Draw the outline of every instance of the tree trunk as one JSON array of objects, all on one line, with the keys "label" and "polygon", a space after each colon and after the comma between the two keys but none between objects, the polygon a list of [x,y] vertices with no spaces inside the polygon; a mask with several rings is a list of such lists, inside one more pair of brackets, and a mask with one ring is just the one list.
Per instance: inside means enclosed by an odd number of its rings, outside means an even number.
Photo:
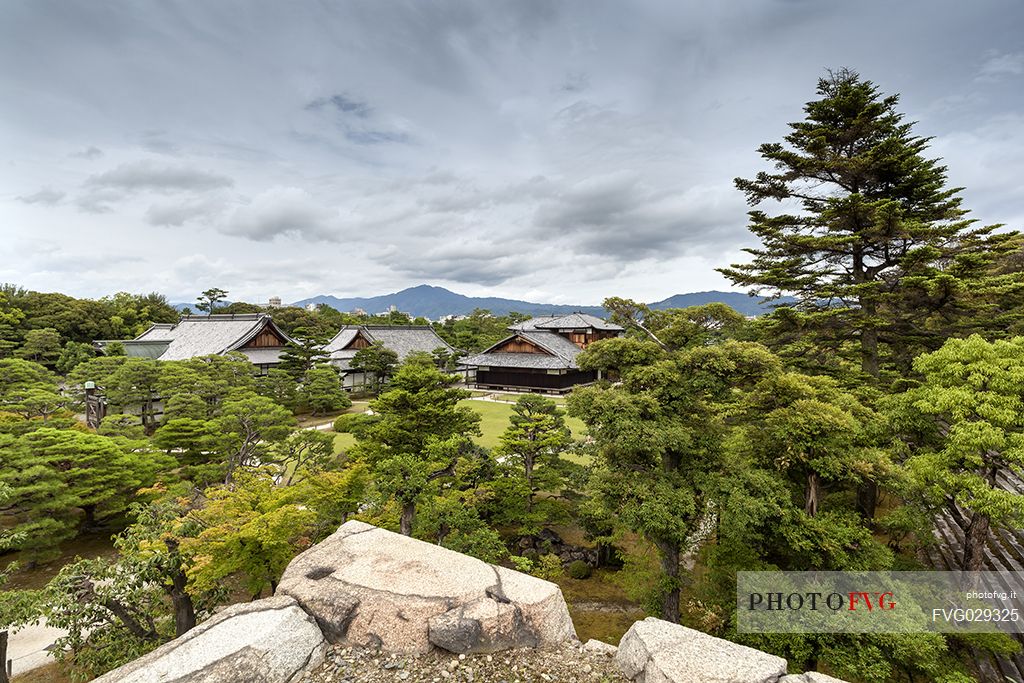
[{"label": "tree trunk", "polygon": [[82,524],[83,529],[90,530],[95,529],[96,525],[96,505],[87,505],[82,507],[84,514],[84,518]]},{"label": "tree trunk", "polygon": [[172,557],[178,564],[178,569],[171,575],[171,585],[164,584],[164,590],[171,597],[175,620],[175,633],[177,638],[196,626],[196,616],[193,602],[187,590],[187,577],[185,573],[180,567],[180,558],[178,554],[179,542],[175,539],[166,539],[165,543]]},{"label": "tree trunk", "polygon": [[415,502],[406,502],[402,504],[400,523],[400,533],[407,536],[411,536],[412,532],[415,515],[415,510],[416,506]]},{"label": "tree trunk", "polygon": [[990,516],[976,512],[972,515],[965,533],[965,541],[962,566],[964,571],[969,572],[981,571],[983,567],[984,551],[990,526]]},{"label": "tree trunk", "polygon": [[858,488],[857,495],[857,510],[863,519],[868,520],[873,520],[877,506],[878,490],[878,486],[876,482],[872,481],[863,482]]},{"label": "tree trunk", "polygon": [[533,469],[534,463],[532,454],[526,454],[524,458],[525,470],[525,474],[528,487],[528,493],[527,508],[528,512],[532,512],[533,500],[533,495],[534,491],[533,486]]},{"label": "tree trunk", "polygon": [[821,482],[820,475],[816,472],[812,470],[807,473],[805,489],[805,513],[811,517],[815,517],[818,511],[821,491]]},{"label": "tree trunk", "polygon": [[10,683],[7,671],[7,660],[8,631],[4,630],[0,632],[0,683]]},{"label": "tree trunk", "polygon": [[168,591],[171,598],[175,617],[175,633],[178,638],[196,626],[195,609],[190,595],[185,590],[187,579],[183,573],[179,572],[173,576],[173,587]]},{"label": "tree trunk", "polygon": [[668,579],[669,589],[662,597],[661,618],[672,623],[680,623],[680,588],[679,584],[680,552],[678,545],[666,542],[660,542],[656,544],[660,550],[662,571]]}]

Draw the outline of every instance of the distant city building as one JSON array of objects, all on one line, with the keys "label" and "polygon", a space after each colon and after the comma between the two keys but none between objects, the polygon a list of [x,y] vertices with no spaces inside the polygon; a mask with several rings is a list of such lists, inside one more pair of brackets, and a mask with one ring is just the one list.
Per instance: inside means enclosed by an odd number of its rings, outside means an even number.
[{"label": "distant city building", "polygon": [[317,304],[313,303],[307,303],[305,306],[305,310],[309,311],[310,312],[316,312],[318,307],[317,308]]},{"label": "distant city building", "polygon": [[575,358],[591,343],[601,339],[623,336],[624,328],[588,314],[574,313],[567,315],[538,317],[510,326],[511,335],[481,353],[461,360],[461,364],[468,368],[467,382],[481,388],[535,391],[566,391],[577,385],[589,383],[600,378],[597,372],[580,370]]},{"label": "distant city building", "polygon": [[356,308],[351,311],[352,315],[361,316],[366,316],[367,314],[365,310],[361,308]]},{"label": "distant city building", "polygon": [[282,301],[280,297],[270,297],[268,304],[270,308],[278,308],[282,307]]}]

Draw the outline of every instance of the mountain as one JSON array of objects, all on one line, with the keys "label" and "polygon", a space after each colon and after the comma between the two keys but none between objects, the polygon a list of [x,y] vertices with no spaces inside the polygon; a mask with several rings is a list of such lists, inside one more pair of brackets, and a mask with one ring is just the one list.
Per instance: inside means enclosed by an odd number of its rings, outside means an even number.
[{"label": "mountain", "polygon": [[[393,305],[400,311],[432,319],[436,319],[448,315],[468,315],[476,308],[485,309],[496,315],[505,315],[513,311],[530,315],[561,314],[575,312],[583,312],[605,317],[606,311],[600,306],[565,305],[537,303],[493,297],[470,297],[455,293],[443,288],[427,285],[420,285],[394,293],[373,297],[340,298],[329,295],[321,295],[294,302],[294,306],[304,306],[310,303],[327,305],[344,312],[361,309],[370,314],[385,312]],[[726,303],[744,315],[758,315],[770,311],[770,304],[762,305],[759,298],[748,296],[742,293],[711,291],[676,295],[649,305],[656,309],[693,306],[713,302]]]},{"label": "mountain", "polygon": [[485,309],[496,315],[505,315],[511,312],[517,312],[533,315],[579,312],[585,312],[600,316],[606,314],[602,306],[586,306],[545,304],[493,297],[470,297],[455,293],[440,287],[421,285],[394,293],[373,297],[339,298],[328,295],[321,295],[295,302],[295,306],[304,306],[309,303],[326,304],[340,311],[346,312],[359,308],[370,314],[385,312],[392,306],[411,315],[435,319],[448,315],[468,315],[476,308]]},{"label": "mountain", "polygon": [[672,308],[684,308],[718,302],[726,304],[742,314],[748,316],[755,316],[770,312],[774,304],[784,304],[796,302],[792,297],[782,297],[774,302],[762,303],[760,297],[752,297],[744,293],[736,292],[706,291],[694,293],[678,294],[657,302],[649,304],[650,309],[660,310]]}]

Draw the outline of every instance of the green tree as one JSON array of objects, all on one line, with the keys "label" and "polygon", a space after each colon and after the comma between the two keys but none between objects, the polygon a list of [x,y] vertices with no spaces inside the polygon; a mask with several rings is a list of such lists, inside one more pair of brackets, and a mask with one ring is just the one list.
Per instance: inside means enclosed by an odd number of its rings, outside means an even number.
[{"label": "green tree", "polygon": [[311,544],[310,534],[316,518],[315,512],[289,496],[287,489],[277,487],[270,472],[258,469],[237,472],[231,487],[214,487],[206,490],[207,504],[190,514],[201,522],[202,529],[195,537],[182,539],[181,550],[192,560],[188,572],[190,582],[198,591],[213,591],[229,577],[240,576],[246,589],[256,599],[267,586],[273,592],[287,564],[296,554]]},{"label": "green tree", "polygon": [[913,369],[923,377],[920,386],[890,399],[886,406],[896,426],[903,434],[900,449],[905,457],[905,499],[908,505],[924,505],[929,512],[951,505],[960,508],[968,518],[962,561],[964,571],[981,570],[985,544],[993,528],[1019,528],[1024,522],[1024,496],[998,484],[1002,472],[1024,473],[1024,338],[987,342],[976,334],[966,339],[949,339],[940,350],[916,358]]},{"label": "green tree", "polygon": [[815,517],[822,508],[827,483],[854,488],[864,478],[881,479],[891,474],[892,464],[879,446],[883,432],[881,416],[861,403],[854,395],[843,390],[834,379],[824,376],[809,376],[794,372],[770,374],[743,398],[737,412],[742,423],[739,447],[747,449],[755,456],[755,465],[781,472],[793,488],[800,506],[808,517]]},{"label": "green tree", "polygon": [[20,398],[27,390],[43,390],[54,393],[58,390],[56,377],[44,367],[36,363],[20,359],[0,359],[0,410],[6,410],[8,406],[20,402]]},{"label": "green tree", "polygon": [[55,366],[58,371],[66,375],[80,364],[96,356],[95,351],[91,345],[74,341],[70,341],[66,343],[57,360]]},{"label": "green tree", "polygon": [[365,348],[358,350],[349,362],[349,366],[354,370],[373,376],[375,388],[375,393],[379,393],[384,382],[394,369],[399,359],[397,353],[387,348],[380,342],[375,342]]},{"label": "green tree", "polygon": [[328,339],[313,331],[302,329],[298,329],[293,332],[280,357],[279,369],[289,373],[296,381],[300,381],[306,372],[319,365],[328,364],[330,355],[323,349]]},{"label": "green tree", "polygon": [[33,329],[26,332],[23,344],[16,352],[17,356],[52,368],[61,354],[61,345],[60,334],[54,328],[44,328],[42,329]]},{"label": "green tree", "polygon": [[269,399],[253,394],[246,394],[232,398],[224,403],[220,415],[214,422],[217,432],[218,450],[226,464],[225,483],[230,483],[238,469],[259,465],[266,460],[269,450],[276,444],[286,439],[294,427],[295,420],[291,412]]},{"label": "green tree", "polygon": [[595,341],[587,347],[587,353],[577,358],[581,370],[590,371],[596,370],[602,372],[606,378],[617,376],[622,370],[637,366],[653,364],[665,357],[665,349],[653,340],[628,337],[621,337]]},{"label": "green tree", "polygon": [[204,488],[216,482],[224,480],[228,467],[226,459],[221,450],[224,435],[220,433],[217,421],[212,421],[191,417],[176,417],[168,420],[156,430],[152,438],[153,445],[161,449],[169,456],[173,456],[182,468],[182,476],[200,488]]},{"label": "green tree", "polygon": [[400,530],[404,535],[412,535],[417,505],[439,478],[453,475],[459,455],[472,447],[467,437],[479,433],[480,415],[457,403],[469,396],[469,392],[451,387],[455,379],[439,371],[428,354],[413,354],[395,373],[387,390],[371,403],[370,407],[378,418],[357,435],[358,442],[350,455],[369,463],[379,490],[384,496],[397,502],[401,509]]},{"label": "green tree", "polygon": [[198,524],[187,516],[189,503],[171,498],[144,506],[135,506],[133,524],[115,538],[116,558],[81,560],[68,564],[41,590],[8,592],[0,605],[0,624],[26,625],[44,616],[48,624],[65,631],[55,642],[54,654],[77,681],[91,679],[141,656],[174,637],[182,635],[195,626],[197,619],[207,617],[215,605],[224,601],[226,592],[221,585],[202,593],[189,584],[186,572],[187,560],[179,549],[182,538],[198,533]]},{"label": "green tree", "polygon": [[196,309],[207,313],[207,315],[211,315],[216,312],[218,304],[226,299],[228,292],[219,288],[211,288],[203,292],[197,299]]},{"label": "green tree", "polygon": [[169,463],[161,456],[146,452],[126,452],[112,439],[90,433],[44,427],[27,433],[18,438],[0,437],[0,480],[9,486],[12,494],[10,503],[18,514],[15,530],[24,534],[21,548],[28,550],[34,559],[46,556],[62,542],[75,535],[80,525],[95,527],[101,515],[112,516],[124,511],[138,488],[152,483],[158,471],[168,468]]},{"label": "green tree", "polygon": [[10,357],[17,346],[18,332],[25,318],[23,311],[14,305],[8,292],[3,285],[0,289],[0,359]]},{"label": "green tree", "polygon": [[314,416],[325,413],[348,408],[353,404],[347,394],[342,388],[338,371],[331,365],[319,365],[309,369],[304,373],[300,394],[303,402],[311,408]]},{"label": "green tree", "polygon": [[513,413],[510,417],[510,425],[501,436],[495,455],[509,459],[517,464],[525,480],[528,492],[527,501],[527,511],[532,512],[536,493],[541,490],[557,492],[561,487],[560,467],[561,457],[572,441],[570,431],[565,425],[563,411],[551,400],[535,394],[528,394],[519,398],[512,409]]},{"label": "green tree", "polygon": [[819,99],[806,104],[804,121],[792,123],[784,143],[762,144],[758,151],[776,170],[759,172],[754,179],[735,180],[752,206],[771,199],[799,208],[796,212],[771,215],[759,209],[750,212],[750,230],[761,239],[762,247],[748,250],[754,261],[719,270],[735,283],[769,294],[793,294],[799,302],[781,318],[809,367],[844,358],[847,350],[855,350],[863,376],[874,381],[900,357],[906,358],[956,329],[955,321],[979,314],[971,304],[971,293],[986,286],[984,277],[994,258],[1008,247],[1008,237],[991,234],[996,226],[975,229],[961,206],[958,188],[946,188],[946,167],[924,156],[930,140],[916,135],[897,110],[898,96],[883,96],[875,85],[844,69],[818,81]]},{"label": "green tree", "polygon": [[596,504],[626,527],[657,546],[663,570],[660,586],[662,619],[678,622],[680,615],[680,564],[682,551],[698,540],[702,523],[714,512],[712,504],[728,471],[723,468],[722,456],[725,437],[724,407],[736,398],[735,389],[752,384],[770,372],[778,372],[779,360],[760,345],[730,341],[721,345],[682,350],[652,365],[633,367],[623,372],[621,387],[586,387],[575,390],[569,397],[569,412],[585,421],[600,458],[591,481]]},{"label": "green tree", "polygon": [[278,368],[271,368],[267,374],[256,378],[256,392],[268,398],[289,409],[294,409],[298,401],[298,384],[292,376],[287,372]]},{"label": "green tree", "polygon": [[110,403],[121,408],[122,412],[138,409],[142,424],[147,434],[152,434],[157,427],[156,412],[156,402],[159,397],[160,379],[162,371],[159,361],[146,358],[128,358],[110,374],[104,386],[106,396]]},{"label": "green tree", "polygon": [[283,467],[283,471],[279,479],[282,486],[291,486],[327,469],[337,462],[337,457],[334,452],[334,440],[332,434],[312,429],[302,429],[293,433],[285,440],[275,445],[273,452],[273,460]]}]

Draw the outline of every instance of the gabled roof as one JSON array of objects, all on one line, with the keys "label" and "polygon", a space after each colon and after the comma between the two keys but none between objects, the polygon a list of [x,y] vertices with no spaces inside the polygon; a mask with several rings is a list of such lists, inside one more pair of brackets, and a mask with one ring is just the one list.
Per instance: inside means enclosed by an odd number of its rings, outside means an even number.
[{"label": "gabled roof", "polygon": [[[577,345],[557,333],[533,329],[520,331],[490,347],[479,354],[460,360],[461,364],[473,366],[485,366],[548,369],[562,368],[567,369],[578,369],[575,360],[581,350]],[[547,354],[495,351],[517,337],[527,340],[543,350]]]},{"label": "gabled roof", "polygon": [[[271,319],[268,314],[215,314],[210,316],[184,316],[175,324],[155,324],[135,339],[122,342],[128,355],[145,355],[163,360],[180,360],[209,355],[219,355],[238,349],[258,335],[268,325],[285,341],[291,340]],[[276,362],[278,352],[271,348],[260,350],[270,352],[261,354],[261,362],[268,363]],[[166,344],[164,351],[157,356],[151,355],[162,344]]]},{"label": "gabled roof", "polygon": [[461,365],[480,367],[499,367],[546,370],[551,369],[578,369],[574,363],[570,363],[559,357],[539,354],[508,352],[494,352],[496,353],[478,354],[459,361]]},{"label": "gabled roof", "polygon": [[511,326],[507,329],[514,331],[547,330],[593,329],[607,331],[624,331],[624,328],[592,315],[584,313],[573,313],[566,315],[553,315],[536,317]]},{"label": "gabled roof", "polygon": [[360,334],[371,343],[379,342],[398,355],[400,362],[414,352],[431,352],[440,347],[452,352],[453,348],[437,335],[431,326],[398,326],[376,325],[360,325],[358,326],[345,326],[330,340],[324,348],[330,355],[331,359],[344,368],[357,350],[348,347]]}]

